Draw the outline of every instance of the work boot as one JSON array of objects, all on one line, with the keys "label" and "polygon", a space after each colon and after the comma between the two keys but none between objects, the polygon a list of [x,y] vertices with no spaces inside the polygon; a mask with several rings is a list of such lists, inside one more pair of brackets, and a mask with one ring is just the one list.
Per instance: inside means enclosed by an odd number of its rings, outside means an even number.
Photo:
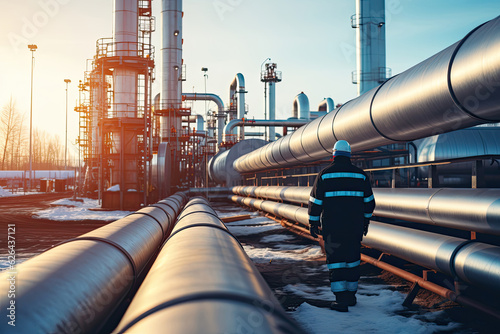
[{"label": "work boot", "polygon": [[356,292],[352,292],[350,290],[346,296],[345,303],[349,306],[355,306],[357,302],[357,300],[356,295],[355,297]]},{"label": "work boot", "polygon": [[331,309],[341,312],[348,312],[348,306],[347,302],[348,298],[348,293],[347,291],[344,291],[340,292],[334,293],[336,297],[336,301],[332,302],[330,306]]},{"label": "work boot", "polygon": [[333,310],[340,312],[348,312],[348,308],[347,304],[343,303],[340,303],[336,301],[335,301],[331,303],[330,308]]}]

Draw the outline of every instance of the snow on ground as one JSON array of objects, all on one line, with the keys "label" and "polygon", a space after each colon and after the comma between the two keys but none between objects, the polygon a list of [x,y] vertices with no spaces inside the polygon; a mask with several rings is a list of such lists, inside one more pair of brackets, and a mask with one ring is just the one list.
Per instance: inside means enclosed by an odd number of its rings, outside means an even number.
[{"label": "snow on ground", "polygon": [[12,196],[12,193],[9,191],[0,186],[0,197],[8,197]]},{"label": "snow on ground", "polygon": [[253,217],[259,217],[260,215],[258,212],[254,211],[248,211],[238,208],[237,212],[236,210],[235,212],[234,207],[232,207],[233,210],[227,207],[223,208],[228,210],[219,210],[215,209],[216,213],[217,213],[218,217],[223,218],[235,216],[240,215],[249,215]]},{"label": "snow on ground", "polygon": [[[341,313],[325,308],[316,307],[304,302],[294,311],[289,313],[311,334],[322,333],[430,333],[445,331],[456,331],[460,329],[460,324],[451,321],[446,324],[440,319],[440,324],[433,322],[439,317],[443,318],[443,311],[420,314],[416,313],[409,316],[405,311],[406,316],[397,314],[405,309],[402,305],[405,296],[399,292],[390,290],[390,286],[380,285],[372,285],[363,283],[361,279],[357,296],[358,302],[356,306],[350,307],[348,313]],[[286,285],[284,290],[309,299],[334,300],[334,297],[329,287],[314,288],[303,284]]]},{"label": "snow on ground", "polygon": [[250,226],[236,226],[226,225],[230,232],[236,236],[241,236],[261,233],[270,231],[275,230],[283,230],[284,228],[278,223],[272,222],[271,224],[267,224]]},{"label": "snow on ground", "polygon": [[244,245],[243,247],[248,256],[256,263],[263,263],[268,262],[272,260],[293,261],[301,261],[305,260],[319,257],[323,255],[320,246],[301,246],[300,249],[288,250],[281,251],[270,248],[261,248],[255,247],[248,245]]},{"label": "snow on ground", "polygon": [[278,235],[271,235],[263,237],[260,241],[263,243],[278,242],[288,241],[294,239],[294,236],[288,235],[276,234]]},{"label": "snow on ground", "polygon": [[131,213],[133,211],[96,211],[92,210],[101,208],[97,200],[84,198],[82,202],[69,199],[63,199],[55,201],[50,204],[54,207],[43,210],[35,211],[33,216],[34,218],[47,219],[57,221],[69,221],[92,220],[114,221],[122,218]]},{"label": "snow on ground", "polygon": [[[227,223],[226,226],[233,235],[238,236],[243,236],[247,235],[263,233],[268,231],[279,230],[283,231],[284,229],[281,225],[272,220],[265,217],[258,216],[256,217],[239,221]],[[227,216],[241,215],[247,213],[239,212],[237,214],[233,213]]]},{"label": "snow on ground", "polygon": [[0,186],[0,197],[5,197],[18,196],[36,194],[42,194],[39,192],[25,192],[21,191],[14,193],[11,192],[11,191]]}]

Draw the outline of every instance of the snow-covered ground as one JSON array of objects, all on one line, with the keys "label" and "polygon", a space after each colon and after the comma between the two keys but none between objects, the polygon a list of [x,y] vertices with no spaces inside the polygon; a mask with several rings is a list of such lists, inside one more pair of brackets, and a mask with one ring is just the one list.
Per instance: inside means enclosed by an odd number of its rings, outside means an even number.
[{"label": "snow-covered ground", "polygon": [[33,217],[58,221],[70,221],[93,220],[114,221],[122,218],[131,213],[131,211],[104,211],[98,210],[100,207],[98,200],[83,198],[83,201],[74,201],[69,198],[67,199],[62,199],[52,202],[50,208],[42,210],[36,211],[33,213]]},{"label": "snow-covered ground", "polygon": [[[421,314],[417,311],[412,314],[405,311],[405,316],[398,314],[405,309],[402,304],[406,296],[397,291],[392,291],[389,286],[368,284],[363,282],[363,278],[361,278],[357,296],[358,302],[356,306],[350,307],[348,313],[341,313],[325,308],[317,307],[304,302],[294,311],[290,313],[304,328],[314,334],[320,333],[432,333],[446,331],[455,331],[460,329],[461,325],[454,322],[449,322],[444,325],[435,322],[438,318],[443,318],[443,311],[433,312],[428,312]],[[283,290],[309,299],[334,300],[330,287],[312,288],[304,284],[288,285]],[[439,323],[444,321],[440,319]]]},{"label": "snow-covered ground", "polygon": [[[443,311],[421,313],[405,309],[402,304],[406,296],[387,285],[375,285],[362,276],[357,296],[358,304],[354,307],[350,307],[348,313],[340,313],[327,308],[318,307],[305,302],[288,313],[312,334],[335,333],[414,333],[455,332],[460,331],[461,324],[454,322],[447,321]],[[295,262],[299,265],[299,261],[317,260],[322,254],[320,247],[313,245],[302,245],[292,241],[299,237],[292,235],[272,220],[262,217],[255,217],[255,214],[241,209],[233,212],[217,212],[225,217],[235,215],[252,214],[254,218],[225,224],[229,230],[238,237],[244,238],[250,236],[254,238],[261,233],[265,233],[259,240],[257,244],[243,244],[244,249],[250,258],[257,264]],[[335,299],[328,283],[328,271],[325,265],[316,266],[310,265],[304,269],[307,274],[325,276],[325,285],[318,287],[308,283],[306,278],[299,283],[286,285],[278,292],[298,296],[308,300],[323,301],[322,305]]]},{"label": "snow-covered ground", "polygon": [[9,189],[3,188],[1,185],[0,187],[0,197],[4,197],[19,196],[33,194],[40,194],[40,192],[20,192],[12,193]]}]

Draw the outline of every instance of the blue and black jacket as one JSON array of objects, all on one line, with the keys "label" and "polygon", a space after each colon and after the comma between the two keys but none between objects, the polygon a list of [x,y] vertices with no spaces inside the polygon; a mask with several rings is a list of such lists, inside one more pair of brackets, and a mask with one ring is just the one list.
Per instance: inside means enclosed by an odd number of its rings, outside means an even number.
[{"label": "blue and black jacket", "polygon": [[351,164],[350,158],[346,156],[335,156],[332,164],[321,171],[317,176],[310,195],[308,212],[309,214],[309,224],[314,225],[322,225],[322,230],[323,238],[326,240],[325,236],[332,235],[340,235],[362,239],[364,222],[371,217],[375,206],[375,202],[369,178],[364,171]]}]

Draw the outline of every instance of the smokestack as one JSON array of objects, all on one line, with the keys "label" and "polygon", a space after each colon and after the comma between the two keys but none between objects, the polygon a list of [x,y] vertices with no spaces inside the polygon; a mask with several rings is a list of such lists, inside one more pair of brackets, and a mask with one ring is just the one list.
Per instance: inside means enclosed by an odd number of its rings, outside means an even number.
[{"label": "smokestack", "polygon": [[352,27],[357,29],[356,34],[357,45],[356,49],[357,63],[357,71],[353,72],[353,83],[357,84],[358,96],[363,94],[385,81],[390,74],[386,66],[385,23],[385,0],[356,0],[356,13],[351,19],[351,23]]}]

